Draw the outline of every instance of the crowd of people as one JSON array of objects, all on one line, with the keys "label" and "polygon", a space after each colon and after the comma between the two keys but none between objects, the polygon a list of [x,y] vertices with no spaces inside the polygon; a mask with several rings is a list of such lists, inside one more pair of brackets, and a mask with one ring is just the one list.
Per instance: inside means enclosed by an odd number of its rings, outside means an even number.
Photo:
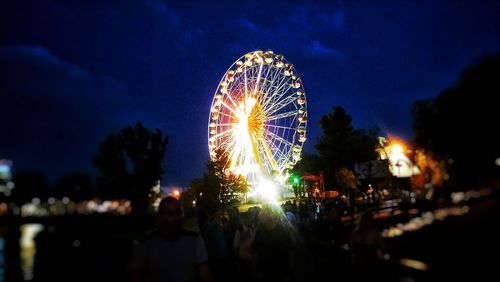
[{"label": "crowd of people", "polygon": [[252,207],[247,212],[239,212],[237,208],[226,211],[215,210],[198,212],[199,233],[184,231],[183,226],[183,210],[180,202],[172,196],[162,199],[158,211],[158,229],[135,246],[131,259],[130,267],[131,277],[136,281],[239,281],[243,282],[258,281],[309,281],[315,279],[362,281],[380,274],[379,262],[385,251],[383,239],[369,212],[362,213],[356,225],[347,227],[342,223],[340,213],[335,205],[327,203],[317,210],[315,204],[287,202],[281,206],[270,204]]}]

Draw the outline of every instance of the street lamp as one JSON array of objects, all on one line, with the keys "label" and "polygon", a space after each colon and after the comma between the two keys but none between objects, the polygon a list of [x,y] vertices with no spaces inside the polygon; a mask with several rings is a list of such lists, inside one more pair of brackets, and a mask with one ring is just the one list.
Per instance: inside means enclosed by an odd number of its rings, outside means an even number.
[{"label": "street lamp", "polygon": [[391,161],[395,160],[397,161],[393,164],[397,167],[397,177],[400,178],[401,176],[401,167],[402,165],[401,160],[404,159],[404,150],[405,152],[403,145],[399,143],[393,143],[391,146],[391,154],[390,159],[392,159]]}]

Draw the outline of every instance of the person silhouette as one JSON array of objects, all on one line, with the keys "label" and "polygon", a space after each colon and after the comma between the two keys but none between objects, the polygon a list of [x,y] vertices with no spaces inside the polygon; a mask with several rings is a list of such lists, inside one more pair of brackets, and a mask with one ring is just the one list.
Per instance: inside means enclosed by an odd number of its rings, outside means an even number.
[{"label": "person silhouette", "polygon": [[208,259],[204,243],[201,237],[196,233],[183,230],[183,212],[181,202],[177,199],[173,197],[166,197],[160,201],[157,214],[158,222],[158,229],[142,242],[135,246],[132,255],[130,265],[130,270],[132,281],[150,281],[154,282],[159,281],[211,281],[211,274],[207,263]]},{"label": "person silhouette", "polygon": [[290,229],[286,226],[284,221],[279,217],[283,217],[281,209],[270,206],[263,206],[260,216],[260,223],[255,235],[253,247],[254,249],[254,274],[257,281],[271,281],[275,282],[284,281],[290,281],[293,279],[294,261],[294,252],[295,244],[294,239],[290,233]]},{"label": "person silhouette", "polygon": [[356,226],[352,231],[350,237],[352,264],[356,281],[364,281],[373,280],[375,281],[383,275],[383,262],[382,258],[386,251],[385,244],[381,232],[377,226],[370,212],[363,212],[360,216]]}]

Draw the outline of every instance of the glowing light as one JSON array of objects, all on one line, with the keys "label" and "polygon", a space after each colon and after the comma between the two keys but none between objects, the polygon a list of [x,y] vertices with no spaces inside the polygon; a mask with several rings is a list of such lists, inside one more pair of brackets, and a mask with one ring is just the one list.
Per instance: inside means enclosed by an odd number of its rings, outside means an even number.
[{"label": "glowing light", "polygon": [[[418,167],[410,160],[406,154],[408,151],[405,144],[399,139],[391,139],[389,143],[384,149],[379,152],[381,159],[389,159],[390,163],[389,169],[394,176],[401,177],[409,177],[420,174]],[[383,145],[385,145],[387,141],[383,138],[380,138],[379,141]]]},{"label": "glowing light", "polygon": [[402,155],[403,153],[403,146],[401,144],[395,143],[397,144],[393,144],[391,150],[392,148],[392,153],[398,155]]},{"label": "glowing light", "polygon": [[34,240],[36,236],[39,232],[43,231],[44,227],[40,224],[35,224],[24,224],[20,226],[21,236],[20,240],[19,240],[21,252],[21,266],[23,277],[25,281],[32,280],[33,278],[33,268],[35,257],[36,249],[36,245]]},{"label": "glowing light", "polygon": [[405,258],[399,260],[400,264],[401,264],[405,266],[419,270],[425,271],[429,268],[427,264],[421,261]]},{"label": "glowing light", "polygon": [[272,202],[276,202],[277,200],[277,188],[275,184],[267,180],[263,179],[261,179],[256,189],[257,194],[264,199],[269,201]]},{"label": "glowing light", "polygon": [[238,109],[234,112],[237,118],[237,123],[234,125],[233,136],[235,143],[234,149],[232,153],[230,166],[229,169],[240,175],[245,175],[251,172],[259,171],[255,164],[252,164],[252,159],[259,159],[254,149],[256,140],[262,140],[264,119],[262,112],[262,108],[255,98],[249,96],[248,98],[240,102]]}]

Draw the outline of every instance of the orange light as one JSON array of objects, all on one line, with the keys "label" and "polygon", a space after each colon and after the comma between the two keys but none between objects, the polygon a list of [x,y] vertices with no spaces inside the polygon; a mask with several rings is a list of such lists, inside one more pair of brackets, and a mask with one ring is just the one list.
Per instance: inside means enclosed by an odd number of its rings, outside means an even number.
[{"label": "orange light", "polygon": [[392,152],[395,154],[402,154],[404,150],[403,151],[403,146],[397,143],[393,144],[392,145]]}]

